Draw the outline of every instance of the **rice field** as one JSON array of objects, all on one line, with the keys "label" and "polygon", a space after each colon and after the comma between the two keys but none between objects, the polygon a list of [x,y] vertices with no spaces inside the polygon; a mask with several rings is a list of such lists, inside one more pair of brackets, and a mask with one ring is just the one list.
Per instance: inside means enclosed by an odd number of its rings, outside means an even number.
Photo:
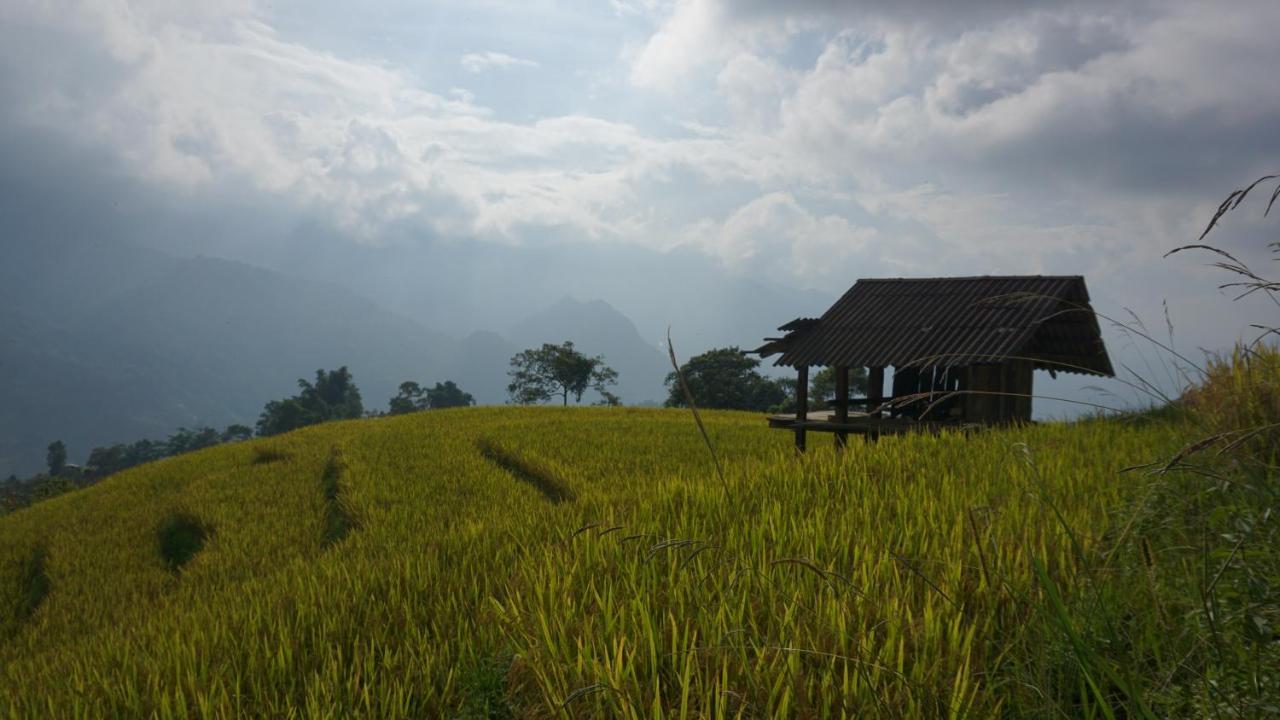
[{"label": "rice field", "polygon": [[722,483],[687,412],[645,409],[473,408],[331,424],[163,460],[0,519],[0,715],[23,717],[503,717],[558,718],[989,717],[1022,713],[1011,704],[1028,638],[1023,631],[1043,599],[1037,565],[1060,587],[1071,588],[1085,555],[1126,524],[1125,510],[1147,480],[1119,470],[1171,454],[1186,441],[1186,429],[1174,422],[1048,424],[963,435],[893,437],[835,452],[820,434],[798,458],[787,433],[768,430],[758,415],[723,411],[703,414],[725,470]]}]

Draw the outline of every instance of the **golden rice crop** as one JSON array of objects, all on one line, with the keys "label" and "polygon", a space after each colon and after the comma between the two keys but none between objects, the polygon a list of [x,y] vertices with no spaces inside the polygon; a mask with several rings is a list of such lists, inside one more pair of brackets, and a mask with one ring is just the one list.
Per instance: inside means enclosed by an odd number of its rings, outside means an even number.
[{"label": "golden rice crop", "polygon": [[[1179,425],[1088,421],[958,435],[899,437],[794,455],[789,434],[768,430],[759,415],[709,411],[704,419],[725,464],[725,488],[689,416],[678,411],[632,409],[476,408],[331,424],[148,464],[0,519],[0,709],[5,715],[75,717],[303,716],[308,717],[611,717],[640,718],[992,716],[1003,710],[1006,662],[1033,607],[1035,557],[1064,585],[1080,570],[1057,508],[1086,550],[1125,521],[1112,515],[1141,481],[1117,471],[1173,451],[1185,437]],[[165,529],[177,521],[200,537],[198,550],[185,562],[166,561]]]}]

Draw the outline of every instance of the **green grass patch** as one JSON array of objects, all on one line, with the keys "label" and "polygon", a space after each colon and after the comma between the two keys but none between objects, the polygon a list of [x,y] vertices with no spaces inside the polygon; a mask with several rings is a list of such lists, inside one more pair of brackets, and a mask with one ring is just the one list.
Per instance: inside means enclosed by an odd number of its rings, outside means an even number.
[{"label": "green grass patch", "polygon": [[516,716],[508,703],[507,694],[508,674],[512,666],[512,655],[483,658],[469,668],[460,681],[463,698],[461,708],[456,716],[457,720],[513,720]]},{"label": "green grass patch", "polygon": [[192,514],[183,511],[172,515],[163,522],[157,532],[157,545],[159,554],[170,571],[178,572],[202,550],[211,531],[208,527]]}]

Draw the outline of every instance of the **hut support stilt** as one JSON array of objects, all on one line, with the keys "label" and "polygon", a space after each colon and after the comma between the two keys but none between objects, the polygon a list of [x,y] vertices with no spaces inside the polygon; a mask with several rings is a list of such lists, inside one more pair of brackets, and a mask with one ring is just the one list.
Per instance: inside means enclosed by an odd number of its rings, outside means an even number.
[{"label": "hut support stilt", "polygon": [[[845,366],[837,366],[834,368],[835,374],[835,418],[837,422],[845,424],[848,420],[849,396],[848,382],[849,378],[849,368]],[[837,449],[843,449],[847,444],[848,432],[841,430],[835,433],[835,445]]]},{"label": "hut support stilt", "polygon": [[[798,374],[796,392],[796,420],[801,421],[807,420],[808,398],[808,387],[809,381],[808,374],[809,366],[802,365],[797,368]],[[803,453],[806,448],[806,431],[802,424],[795,431],[795,444],[797,452]]]},{"label": "hut support stilt", "polygon": [[867,391],[868,405],[868,411],[871,417],[878,418],[882,416],[879,406],[884,402],[884,384],[885,374],[883,365],[876,367],[872,367],[868,369],[868,387]]}]

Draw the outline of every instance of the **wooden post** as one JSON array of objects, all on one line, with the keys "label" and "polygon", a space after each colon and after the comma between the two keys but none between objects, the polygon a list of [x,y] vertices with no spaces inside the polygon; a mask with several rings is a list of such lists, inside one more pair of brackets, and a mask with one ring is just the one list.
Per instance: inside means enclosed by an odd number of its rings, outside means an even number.
[{"label": "wooden post", "polygon": [[[808,366],[802,365],[797,368],[798,374],[796,392],[797,407],[796,412],[796,419],[803,424],[807,419],[808,393]],[[806,430],[802,424],[795,431],[795,445],[798,452],[804,452],[806,448]]]},{"label": "wooden post", "polygon": [[868,407],[871,417],[878,418],[883,415],[877,408],[884,400],[884,366],[872,367],[868,369],[868,388],[867,393],[868,403]]},{"label": "wooden post", "polygon": [[[835,408],[836,412],[835,418],[838,423],[847,423],[848,419],[849,393],[848,382],[850,369],[846,366],[837,366],[834,368],[835,374]],[[846,446],[848,433],[844,430],[838,430],[835,434],[835,444],[838,450]]]},{"label": "wooden post", "polygon": [[1011,419],[1016,423],[1027,423],[1031,421],[1033,382],[1034,365],[1029,361],[1025,360],[1011,361],[1013,369],[1013,392],[1017,393],[1014,399],[1014,407]]}]

